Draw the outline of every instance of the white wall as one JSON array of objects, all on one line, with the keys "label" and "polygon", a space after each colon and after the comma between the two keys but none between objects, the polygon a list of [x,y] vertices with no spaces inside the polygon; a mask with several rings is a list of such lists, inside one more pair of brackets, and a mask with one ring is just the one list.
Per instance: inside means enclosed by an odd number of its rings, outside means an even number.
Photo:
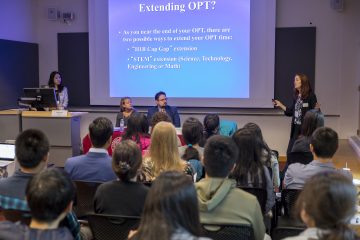
[{"label": "white wall", "polygon": [[2,39],[18,41],[35,43],[36,41],[34,32],[35,28],[33,17],[33,8],[32,1],[28,0],[1,0],[0,5],[0,39]]},{"label": "white wall", "polygon": [[[76,32],[88,32],[88,0],[33,0],[35,5],[33,15],[35,16],[36,30],[35,32],[37,41],[39,44],[39,69],[40,85],[47,84],[50,72],[54,70],[58,70],[57,38],[57,33]],[[74,12],[75,16],[75,20],[71,24],[67,24],[61,21],[51,21],[47,19],[47,14],[48,8],[55,8],[61,12]]]}]

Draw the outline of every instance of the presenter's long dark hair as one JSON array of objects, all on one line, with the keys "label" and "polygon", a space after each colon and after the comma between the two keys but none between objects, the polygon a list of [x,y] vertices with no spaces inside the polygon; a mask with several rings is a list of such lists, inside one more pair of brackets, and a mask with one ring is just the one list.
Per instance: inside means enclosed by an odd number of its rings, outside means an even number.
[{"label": "presenter's long dark hair", "polygon": [[350,178],[336,171],[318,173],[310,178],[306,183],[297,201],[297,213],[302,216],[307,215],[314,223],[316,228],[326,231],[322,233],[318,233],[320,240],[348,240],[357,239],[353,230],[349,228],[350,221],[356,212],[357,198],[357,191]]},{"label": "presenter's long dark hair", "polygon": [[168,171],[159,175],[153,183],[147,195],[141,220],[137,233],[130,239],[133,240],[143,239],[150,240],[169,240],[174,232],[179,229],[183,229],[193,235],[199,236],[200,230],[199,212],[198,205],[197,194],[191,178],[183,173],[175,171]]},{"label": "presenter's long dark hair", "polygon": [[295,99],[297,98],[299,94],[301,94],[301,98],[304,99],[305,99],[309,96],[312,91],[312,88],[309,79],[305,74],[301,73],[296,73],[295,76],[298,76],[300,78],[301,82],[301,89],[300,91],[294,88],[294,94]]},{"label": "presenter's long dark hair", "polygon": [[[52,71],[54,72],[51,72],[48,82],[48,86],[51,88],[55,88],[55,86],[54,79],[56,74],[59,74],[60,76],[61,78],[61,76],[60,72],[56,71]],[[64,87],[62,83],[62,80],[59,86],[58,84],[58,92],[61,92],[62,91]]]}]

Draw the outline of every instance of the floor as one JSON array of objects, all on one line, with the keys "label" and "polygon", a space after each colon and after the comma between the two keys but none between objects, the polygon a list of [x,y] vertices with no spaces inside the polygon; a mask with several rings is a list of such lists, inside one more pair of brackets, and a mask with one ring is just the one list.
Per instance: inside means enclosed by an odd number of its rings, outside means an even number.
[{"label": "floor", "polygon": [[339,148],[334,157],[333,156],[334,163],[337,168],[346,168],[344,167],[350,168],[350,169],[355,179],[360,179],[360,158],[349,144],[348,140],[340,140],[339,143]]}]

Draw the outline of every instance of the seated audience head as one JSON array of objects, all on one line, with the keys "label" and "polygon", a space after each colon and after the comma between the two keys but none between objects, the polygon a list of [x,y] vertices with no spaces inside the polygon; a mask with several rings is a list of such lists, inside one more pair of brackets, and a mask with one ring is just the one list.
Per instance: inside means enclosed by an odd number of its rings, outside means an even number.
[{"label": "seated audience head", "polygon": [[200,159],[199,154],[195,147],[194,146],[198,145],[201,140],[202,140],[203,136],[203,126],[199,120],[195,118],[191,117],[187,119],[186,119],[182,127],[182,135],[184,139],[185,143],[189,146],[186,149],[182,158],[186,160],[195,159],[201,160]]},{"label": "seated audience head", "polygon": [[182,135],[184,139],[186,144],[190,144],[195,145],[199,143],[202,138],[203,132],[203,126],[199,120],[195,118],[191,117],[187,119],[186,119],[182,127]]},{"label": "seated audience head", "polygon": [[141,113],[132,113],[128,120],[127,126],[123,139],[132,139],[136,141],[137,142],[139,142],[139,135],[147,135],[149,131],[149,125],[147,119],[145,115]]},{"label": "seated audience head", "polygon": [[315,130],[320,127],[323,127],[324,125],[324,115],[319,111],[315,109],[310,109],[312,110],[307,111],[304,117],[304,118],[301,130],[301,135],[303,136],[310,137]]},{"label": "seated audience head", "polygon": [[216,135],[209,138],[205,146],[204,153],[204,166],[206,170],[206,174],[208,177],[221,178],[225,178],[229,175],[235,164],[238,153],[237,147],[234,142],[230,137]]},{"label": "seated audience head", "polygon": [[167,122],[173,123],[172,122],[172,121],[169,115],[165,112],[158,112],[154,113],[154,114],[151,119],[151,133],[156,124],[162,121]]},{"label": "seated audience head", "polygon": [[104,117],[100,117],[93,120],[93,121],[89,126],[89,133],[92,144],[95,148],[106,148],[110,145],[113,132],[113,126],[112,122],[108,119]]},{"label": "seated audience head", "polygon": [[220,120],[218,115],[216,114],[207,114],[204,119],[204,123],[205,137],[208,138],[213,135],[218,134],[220,126]]},{"label": "seated audience head", "polygon": [[166,93],[162,91],[160,91],[156,93],[155,96],[155,101],[158,107],[163,108],[167,105],[167,100]]},{"label": "seated audience head", "polygon": [[193,182],[189,177],[182,173],[174,171],[169,171],[161,174],[153,183],[148,193],[145,203],[140,225],[136,234],[132,239],[144,239],[153,240],[172,239],[172,234],[177,230],[186,231],[193,235],[198,236],[200,232],[199,213],[197,195]]},{"label": "seated audience head", "polygon": [[116,145],[115,149],[112,155],[112,166],[115,173],[122,182],[128,182],[135,178],[136,178],[138,172],[142,164],[142,156],[141,151],[135,142],[131,140],[125,140]]},{"label": "seated audience head", "polygon": [[[236,166],[232,172],[232,176],[236,179],[238,183],[242,184],[247,185],[249,180],[248,177],[250,174],[251,180],[255,186],[260,185],[259,172],[260,170],[260,176],[263,177],[263,164],[261,160],[261,145],[259,139],[250,129],[243,128],[236,131],[232,137],[237,146],[238,154],[236,162]],[[263,180],[262,183],[266,183]]]},{"label": "seated audience head", "polygon": [[31,213],[33,221],[44,223],[52,223],[55,221],[60,222],[72,208],[72,202],[75,196],[75,191],[73,183],[63,171],[55,168],[49,168],[35,175],[28,183],[26,190],[26,197]]},{"label": "seated audience head", "polygon": [[19,163],[21,168],[32,169],[39,168],[39,170],[43,169],[47,164],[49,153],[50,145],[48,139],[42,131],[35,129],[27,129],[18,135],[15,142],[15,152],[16,158]]},{"label": "seated audience head", "polygon": [[131,111],[133,109],[132,105],[132,101],[130,97],[123,97],[122,99],[121,97],[120,104],[120,111],[122,112]]},{"label": "seated audience head", "polygon": [[320,233],[319,239],[356,239],[353,231],[349,229],[349,224],[351,219],[357,211],[357,191],[351,180],[342,174],[334,171],[329,172],[323,172],[313,176],[307,181],[297,200],[297,209],[301,218],[308,227],[314,227],[325,231]]},{"label": "seated audience head", "polygon": [[264,139],[262,133],[261,128],[255,123],[250,123],[252,122],[245,124],[243,128],[247,129],[253,132],[253,134],[257,137],[262,151],[261,154],[261,159],[265,164],[267,167],[271,167],[271,163],[272,151],[267,144]]},{"label": "seated audience head", "polygon": [[154,128],[151,137],[150,153],[151,159],[154,164],[154,176],[158,176],[162,171],[174,170],[178,170],[182,171],[183,167],[183,164],[180,158],[177,143],[177,137],[175,128],[172,123],[166,122],[159,122]]},{"label": "seated audience head", "polygon": [[312,134],[311,139],[310,148],[313,153],[314,154],[319,158],[332,158],[338,148],[338,135],[333,129],[326,127],[320,127]]}]

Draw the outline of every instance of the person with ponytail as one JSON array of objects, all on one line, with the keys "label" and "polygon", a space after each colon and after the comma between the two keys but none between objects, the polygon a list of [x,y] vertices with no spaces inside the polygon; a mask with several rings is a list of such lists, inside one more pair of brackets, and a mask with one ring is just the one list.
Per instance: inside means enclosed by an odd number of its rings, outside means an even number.
[{"label": "person with ponytail", "polygon": [[195,171],[196,175],[196,181],[198,181],[202,178],[203,174],[203,167],[201,162],[204,150],[204,148],[200,147],[199,144],[203,136],[203,126],[199,120],[195,118],[191,117],[187,119],[183,124],[182,131],[182,135],[184,140],[187,145],[179,147],[179,153],[182,159],[189,162]]},{"label": "person with ponytail", "polygon": [[117,215],[136,216],[140,216],[142,212],[146,196],[148,192],[148,187],[139,182],[135,181],[142,165],[142,156],[141,151],[135,142],[131,140],[125,140],[117,144],[112,156],[112,168],[118,178],[117,180],[105,183],[100,185],[97,190],[94,199],[94,209],[96,213]]},{"label": "person with ponytail", "polygon": [[313,176],[307,181],[297,201],[296,208],[300,217],[307,227],[299,236],[286,238],[286,240],[349,240],[358,239],[354,231],[349,228],[350,221],[356,212],[357,196],[357,191],[351,180],[342,174],[335,171],[331,171],[327,172],[323,172]]}]

